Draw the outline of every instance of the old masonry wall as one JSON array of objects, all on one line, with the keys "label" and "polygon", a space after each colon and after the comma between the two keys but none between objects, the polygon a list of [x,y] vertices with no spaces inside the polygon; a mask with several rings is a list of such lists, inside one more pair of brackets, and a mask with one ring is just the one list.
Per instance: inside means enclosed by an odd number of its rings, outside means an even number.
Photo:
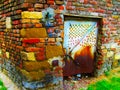
[{"label": "old masonry wall", "polygon": [[64,15],[70,16],[74,16],[83,17],[83,16],[91,18],[100,17],[101,23],[100,29],[99,29],[97,46],[96,55],[96,74],[97,76],[102,74],[106,71],[118,66],[119,66],[120,54],[120,0],[64,0],[16,0],[18,1],[12,0],[0,0],[0,59],[0,65],[3,72],[7,75],[19,86],[23,88],[28,88],[34,90],[40,88],[58,88],[58,90],[62,89],[62,80],[63,82],[62,67],[63,66],[62,62],[64,55],[63,43],[64,37]]}]

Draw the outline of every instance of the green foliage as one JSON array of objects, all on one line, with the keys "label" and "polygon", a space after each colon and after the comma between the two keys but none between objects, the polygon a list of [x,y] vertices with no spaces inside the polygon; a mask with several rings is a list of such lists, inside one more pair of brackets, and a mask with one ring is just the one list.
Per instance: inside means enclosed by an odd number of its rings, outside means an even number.
[{"label": "green foliage", "polygon": [[110,90],[111,86],[109,81],[105,80],[101,80],[99,81],[94,84],[88,86],[87,90]]},{"label": "green foliage", "polygon": [[109,82],[108,80],[104,80],[104,79],[99,81],[94,84],[89,85],[87,89],[88,90],[120,90],[120,77],[114,76],[113,77],[109,79]]},{"label": "green foliage", "polygon": [[120,90],[120,79],[119,72],[117,72],[113,74],[110,72],[105,72],[105,74],[107,78],[108,79],[103,79],[99,81],[98,81],[93,84],[88,85],[88,86],[87,90]]},{"label": "green foliage", "polygon": [[95,90],[96,86],[93,84],[92,84],[88,86],[87,90]]},{"label": "green foliage", "polygon": [[119,77],[115,75],[113,76],[112,76],[110,80],[111,80],[111,84],[112,90],[119,90],[120,88],[120,77]]},{"label": "green foliage", "polygon": [[[102,79],[102,78],[98,81],[94,82],[96,83],[89,84],[87,88],[86,89],[82,89],[83,90],[120,90],[120,68],[118,68],[118,69],[114,71],[114,73],[111,71],[106,71],[104,74],[105,76],[106,77]],[[81,89],[80,89],[80,90],[81,90]]]},{"label": "green foliage", "polygon": [[104,76],[109,76],[110,75],[110,71],[106,71],[104,74],[106,75]]},{"label": "green foliage", "polygon": [[85,90],[85,88],[81,88],[78,90]]},{"label": "green foliage", "polygon": [[0,79],[0,90],[7,90],[7,89],[4,85],[2,81]]},{"label": "green foliage", "polygon": [[0,90],[7,90],[7,88],[3,86],[0,86]]},{"label": "green foliage", "polygon": [[120,73],[120,70],[117,72]]},{"label": "green foliage", "polygon": [[109,81],[107,80],[101,80],[99,81],[95,84],[96,88],[96,90],[110,90],[111,86]]},{"label": "green foliage", "polygon": [[3,83],[0,79],[0,86],[4,84]]},{"label": "green foliage", "polygon": [[120,83],[120,77],[119,77],[115,75],[113,76],[112,76],[110,80],[111,80],[111,83],[116,82],[116,83]]},{"label": "green foliage", "polygon": [[120,83],[116,82],[113,82],[111,85],[111,90],[120,90]]}]

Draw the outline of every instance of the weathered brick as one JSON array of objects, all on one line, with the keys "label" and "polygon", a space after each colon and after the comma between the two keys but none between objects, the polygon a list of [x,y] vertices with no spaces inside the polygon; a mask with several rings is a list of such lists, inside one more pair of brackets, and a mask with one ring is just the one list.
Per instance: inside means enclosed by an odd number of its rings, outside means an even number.
[{"label": "weathered brick", "polygon": [[90,1],[89,0],[90,4],[97,5],[99,3],[96,1]]}]

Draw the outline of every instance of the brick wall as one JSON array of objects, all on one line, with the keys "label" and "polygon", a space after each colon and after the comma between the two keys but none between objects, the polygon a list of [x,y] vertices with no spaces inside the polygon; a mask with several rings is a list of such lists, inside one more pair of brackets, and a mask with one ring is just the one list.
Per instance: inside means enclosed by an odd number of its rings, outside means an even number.
[{"label": "brick wall", "polygon": [[[120,25],[120,12],[119,14],[120,8],[120,1],[118,0],[113,1],[111,0],[69,0],[65,1],[59,0],[17,0],[19,1],[11,0],[1,0],[0,9],[0,45],[1,51],[0,55],[2,59],[1,63],[3,63],[2,68],[3,66],[3,71],[15,82],[20,86],[22,86],[26,88],[36,89],[37,88],[44,88],[48,86],[54,86],[58,85],[57,88],[61,88],[61,85],[59,85],[62,81],[62,67],[61,62],[64,54],[63,51],[62,44],[64,37],[64,14],[69,15],[73,15],[89,17],[100,17],[102,22],[102,24],[99,31],[96,55],[96,75],[99,75],[112,68],[113,67],[117,67],[119,63],[118,62],[120,58],[120,52],[119,54],[120,49],[119,44],[120,46],[120,39],[119,35],[120,33],[119,29]],[[33,84],[35,85],[30,85]],[[53,88],[55,87],[50,87]]]}]

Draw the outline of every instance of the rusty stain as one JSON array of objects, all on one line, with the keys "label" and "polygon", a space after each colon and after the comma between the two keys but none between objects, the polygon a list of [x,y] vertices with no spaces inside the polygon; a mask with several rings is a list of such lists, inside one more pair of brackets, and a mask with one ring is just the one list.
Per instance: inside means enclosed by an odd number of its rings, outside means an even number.
[{"label": "rusty stain", "polygon": [[76,61],[77,58],[81,59],[81,58],[85,59],[82,57],[90,57],[88,58],[93,59],[93,55],[91,49],[92,48],[89,44],[89,46],[83,46],[81,50],[78,50],[75,54],[74,58]]},{"label": "rusty stain", "polygon": [[66,61],[65,62],[65,67],[63,67],[63,76],[68,76],[77,74],[82,73],[93,73],[94,69],[94,54],[92,52],[92,48],[94,47],[90,46],[83,46],[82,49],[78,50],[75,54],[74,60]]}]

